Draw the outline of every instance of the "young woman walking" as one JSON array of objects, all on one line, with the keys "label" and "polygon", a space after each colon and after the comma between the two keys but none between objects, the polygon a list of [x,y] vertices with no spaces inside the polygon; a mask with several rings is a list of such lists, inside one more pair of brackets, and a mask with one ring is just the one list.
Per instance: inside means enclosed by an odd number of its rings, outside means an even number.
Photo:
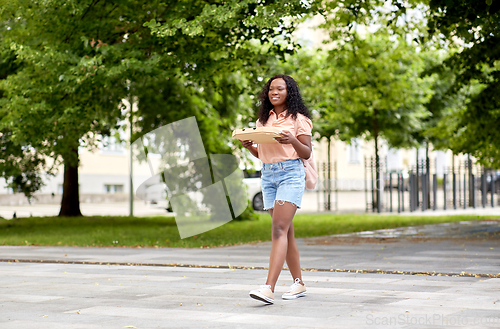
[{"label": "young woman walking", "polygon": [[269,211],[272,218],[272,243],[268,274],[266,284],[255,290],[250,291],[250,297],[268,303],[274,303],[274,289],[285,260],[294,281],[289,291],[282,295],[282,299],[294,299],[306,295],[306,289],[302,281],[299,253],[294,235],[293,218],[300,205],[305,187],[305,172],[303,163],[300,158],[308,159],[311,154],[311,134],[312,127],[311,116],[300,95],[298,86],[292,77],[285,75],[275,75],[265,85],[260,96],[261,103],[256,127],[278,127],[282,129],[281,137],[275,138],[278,143],[253,145],[252,141],[241,141],[242,145],[262,161],[261,181],[264,204],[264,209]]}]

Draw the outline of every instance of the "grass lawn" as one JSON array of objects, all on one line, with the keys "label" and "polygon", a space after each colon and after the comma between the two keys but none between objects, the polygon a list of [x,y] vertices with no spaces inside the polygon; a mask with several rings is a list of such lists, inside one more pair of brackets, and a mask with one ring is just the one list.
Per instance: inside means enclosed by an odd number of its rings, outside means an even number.
[{"label": "grass lawn", "polygon": [[[103,247],[115,246],[152,247],[186,247],[190,248],[211,247],[242,244],[252,242],[266,241],[271,239],[271,217],[267,214],[261,214],[259,220],[247,221],[233,221],[208,232],[181,240],[173,217],[85,217],[77,218],[41,217],[19,218],[15,220],[0,220],[0,245],[78,246],[94,246]],[[463,215],[459,216],[421,217],[409,216],[361,215],[350,214],[345,215],[321,214],[317,215],[301,214],[294,218],[295,233],[297,237],[309,237],[408,226],[448,222],[487,219],[492,217]]]}]

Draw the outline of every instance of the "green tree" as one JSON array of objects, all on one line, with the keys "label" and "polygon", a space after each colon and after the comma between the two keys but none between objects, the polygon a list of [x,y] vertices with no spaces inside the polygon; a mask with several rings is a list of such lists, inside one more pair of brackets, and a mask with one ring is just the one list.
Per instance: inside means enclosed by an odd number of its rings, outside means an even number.
[{"label": "green tree", "polygon": [[[24,193],[30,201],[34,192],[39,189],[42,184],[42,170],[46,165],[45,158],[38,153],[34,149],[21,145],[14,144],[11,139],[12,135],[12,130],[8,128],[3,128],[0,132],[0,177],[4,177],[7,181],[7,185],[15,191]],[[19,67],[15,60],[15,55],[10,49],[2,47],[0,50],[0,80],[4,80],[10,75],[15,74]],[[0,99],[4,98],[4,91],[0,89]],[[0,118],[6,115],[0,107]],[[0,40],[0,45],[4,44]]]},{"label": "green tree", "polygon": [[327,179],[324,186],[327,191],[325,209],[330,211],[331,207],[330,193],[332,188],[331,181],[332,166],[331,163],[331,144],[332,138],[337,137],[340,129],[341,122],[338,117],[331,116],[330,113],[337,113],[341,111],[340,102],[340,90],[334,87],[339,81],[341,73],[334,69],[329,59],[327,52],[320,49],[312,50],[305,49],[295,55],[289,57],[284,67],[292,70],[291,75],[295,76],[301,87],[304,99],[309,106],[313,116],[314,123],[313,132],[318,135],[320,139],[325,139],[327,142],[327,166],[330,168],[327,172]]},{"label": "green tree", "polygon": [[[449,112],[438,125],[443,129],[440,137],[449,141],[448,147],[455,153],[467,153],[473,155],[485,165],[500,167],[500,133],[498,129],[500,122],[500,38],[498,27],[500,23],[500,2],[489,0],[482,1],[464,0],[430,0],[427,14],[429,35],[436,41],[453,46],[459,50],[452,53],[443,63],[436,66],[429,73],[439,73],[442,79],[448,75],[453,74],[453,82],[445,92],[452,97],[464,100],[463,106],[457,107],[455,111]],[[430,39],[421,38],[425,41]]]},{"label": "green tree", "polygon": [[[330,51],[329,61],[337,79],[326,88],[337,90],[336,99],[331,100],[335,105],[332,112],[325,111],[324,118],[336,123],[339,138],[349,143],[354,138],[360,137],[366,140],[373,140],[375,145],[375,161],[377,177],[377,182],[380,182],[380,170],[379,147],[381,139],[385,140],[390,147],[398,148],[415,146],[417,142],[414,134],[422,129],[422,121],[430,114],[424,106],[431,95],[430,91],[431,79],[424,79],[419,76],[424,67],[421,56],[412,45],[407,43],[400,39],[392,41],[380,31],[375,35],[369,34],[364,38],[356,37],[349,43]],[[377,196],[375,207],[380,203]]]},{"label": "green tree", "polygon": [[[344,37],[351,40],[342,44],[336,43],[332,50],[302,50],[295,54],[286,57],[286,62],[274,64],[278,69],[295,77],[299,83],[305,99],[310,106],[315,117],[315,131],[328,140],[335,136],[348,143],[354,138],[361,138],[374,141],[377,181],[380,181],[380,170],[379,147],[381,138],[393,148],[415,146],[422,140],[420,136],[427,127],[426,122],[431,122],[430,117],[431,113],[425,105],[430,101],[433,77],[419,77],[425,67],[425,61],[433,60],[433,53],[418,52],[415,45],[390,36],[382,29],[375,33],[362,37],[353,31]],[[374,206],[378,204],[378,198]]]},{"label": "green tree", "polygon": [[[136,137],[164,124],[196,114],[207,152],[212,153],[227,149],[218,132],[235,123],[237,116],[237,105],[246,100],[228,98],[247,88],[243,79],[238,80],[238,72],[246,65],[250,65],[255,52],[248,40],[255,40],[272,45],[269,51],[281,53],[292,50],[281,45],[289,38],[288,29],[293,29],[293,24],[272,25],[283,21],[283,15],[301,14],[309,9],[298,1],[287,4],[282,0],[263,5],[257,1],[229,2],[191,1],[151,2],[145,1],[64,0],[34,2],[25,0],[16,0],[0,6],[0,30],[3,44],[8,45],[20,69],[3,80],[0,87],[5,93],[0,102],[1,114],[0,128],[12,131],[7,137],[12,144],[64,163],[64,184],[60,215],[79,216],[78,167],[78,147],[95,148],[100,137],[110,133],[124,117],[122,99],[139,99],[139,111],[133,114],[138,131]],[[276,11],[281,6],[287,10]]]}]

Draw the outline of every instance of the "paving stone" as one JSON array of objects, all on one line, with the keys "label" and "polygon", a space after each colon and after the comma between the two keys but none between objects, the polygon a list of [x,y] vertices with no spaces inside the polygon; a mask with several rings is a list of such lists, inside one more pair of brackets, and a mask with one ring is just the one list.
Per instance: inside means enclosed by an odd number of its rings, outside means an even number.
[{"label": "paving stone", "polygon": [[[498,328],[500,316],[500,278],[444,276],[448,273],[460,273],[499,274],[500,268],[497,264],[500,254],[497,241],[468,241],[448,239],[416,242],[405,238],[391,242],[363,240],[348,244],[332,242],[336,237],[324,237],[316,239],[299,239],[302,266],[313,270],[303,272],[303,279],[307,286],[308,296],[290,301],[282,300],[281,295],[293,281],[288,271],[283,269],[277,285],[274,305],[265,305],[248,297],[248,291],[265,282],[267,271],[259,269],[240,269],[233,266],[267,267],[270,248],[270,242],[248,245],[209,249],[190,249],[168,248],[163,249],[46,247],[0,247],[0,259],[66,261],[106,263],[144,263],[155,265],[180,264],[222,266],[227,268],[111,265],[48,263],[0,262],[0,329],[115,328],[260,328],[272,326],[276,328],[430,328],[456,326],[467,328]],[[331,269],[406,271],[407,275],[376,273],[331,272]],[[423,275],[428,272],[443,276]],[[453,227],[444,225],[437,229]]]}]

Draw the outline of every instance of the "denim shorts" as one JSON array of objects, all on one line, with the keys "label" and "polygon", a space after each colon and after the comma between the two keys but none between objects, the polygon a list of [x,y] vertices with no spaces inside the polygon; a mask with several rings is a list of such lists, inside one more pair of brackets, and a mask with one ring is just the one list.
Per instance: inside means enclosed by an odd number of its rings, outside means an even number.
[{"label": "denim shorts", "polygon": [[299,208],[301,207],[301,202],[305,187],[305,171],[303,163],[301,159],[295,159],[274,163],[264,163],[261,172],[261,182],[264,205],[264,210],[273,209],[275,201],[286,201],[295,205]]}]

